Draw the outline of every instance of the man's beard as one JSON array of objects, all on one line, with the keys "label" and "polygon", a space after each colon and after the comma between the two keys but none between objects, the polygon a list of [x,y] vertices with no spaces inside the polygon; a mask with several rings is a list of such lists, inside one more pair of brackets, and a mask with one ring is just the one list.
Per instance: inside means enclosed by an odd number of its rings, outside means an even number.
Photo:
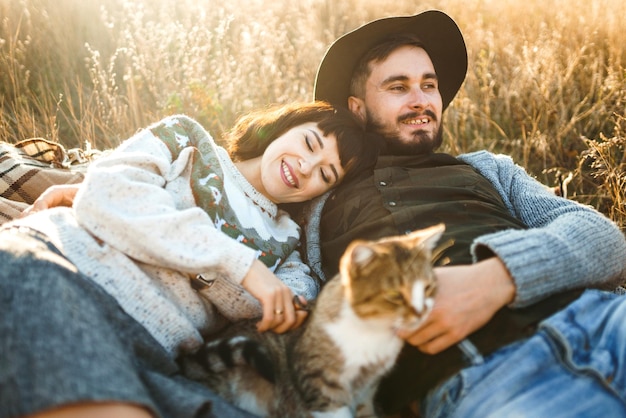
[{"label": "man's beard", "polygon": [[[397,133],[393,132],[385,132],[384,125],[378,122],[368,113],[366,126],[368,131],[377,133],[384,138],[384,153],[392,155],[411,155],[430,154],[441,146],[443,139],[443,115],[441,118],[441,122],[433,137],[429,132],[418,129],[413,132],[413,140],[408,142],[401,139]],[[434,114],[430,116],[435,121]]]}]

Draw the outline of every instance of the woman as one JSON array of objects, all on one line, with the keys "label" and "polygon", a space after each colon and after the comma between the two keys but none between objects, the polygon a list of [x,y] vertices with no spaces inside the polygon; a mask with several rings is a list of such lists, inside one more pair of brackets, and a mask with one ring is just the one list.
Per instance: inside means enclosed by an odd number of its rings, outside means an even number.
[{"label": "woman", "polygon": [[157,416],[188,417],[226,414],[229,406],[214,398],[209,408],[207,390],[179,376],[174,360],[178,354],[196,349],[202,343],[202,335],[216,331],[230,319],[260,316],[259,330],[287,331],[303,322],[307,312],[296,308],[317,294],[318,286],[295,250],[299,239],[299,228],[276,204],[306,201],[325,192],[375,160],[375,152],[360,125],[348,114],[322,102],[290,105],[249,115],[240,121],[227,137],[233,159],[194,121],[184,116],[171,116],[134,135],[111,154],[92,163],[71,208],[52,208],[4,225],[0,233],[0,286],[2,301],[0,377],[0,417],[24,416],[45,410],[42,416]]}]

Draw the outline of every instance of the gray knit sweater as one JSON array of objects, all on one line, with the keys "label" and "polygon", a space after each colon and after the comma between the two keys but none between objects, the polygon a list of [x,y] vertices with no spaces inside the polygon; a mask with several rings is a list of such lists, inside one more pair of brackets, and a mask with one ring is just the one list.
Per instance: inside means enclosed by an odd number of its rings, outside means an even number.
[{"label": "gray knit sweater", "polygon": [[[515,299],[510,306],[516,308],[527,306],[557,292],[580,287],[598,287],[613,288],[621,281],[626,270],[626,241],[623,234],[615,224],[594,209],[555,195],[542,184],[527,174],[523,168],[515,164],[510,157],[483,151],[461,155],[457,158],[472,166],[490,181],[501,196],[511,214],[529,227],[525,230],[506,230],[482,236],[475,240],[470,251],[476,260],[477,247],[484,246],[488,248],[502,260],[513,277],[517,290]],[[306,259],[313,270],[322,280],[326,280],[321,265],[319,228],[322,210],[325,203],[332,191],[312,201],[306,212],[305,236],[306,240]]]}]

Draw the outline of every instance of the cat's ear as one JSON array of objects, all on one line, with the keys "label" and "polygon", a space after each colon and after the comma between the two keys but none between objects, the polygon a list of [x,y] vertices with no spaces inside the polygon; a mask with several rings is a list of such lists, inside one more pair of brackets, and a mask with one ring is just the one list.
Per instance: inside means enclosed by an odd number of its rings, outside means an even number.
[{"label": "cat's ear", "polygon": [[368,245],[364,243],[356,243],[352,248],[350,255],[352,264],[359,266],[363,266],[370,262],[375,256],[375,251]]},{"label": "cat's ear", "polygon": [[426,250],[432,251],[435,247],[442,235],[445,230],[445,226],[442,222],[433,226],[426,228],[414,231],[406,236],[414,246],[419,245],[423,246]]},{"label": "cat's ear", "polygon": [[375,251],[367,241],[355,241],[348,246],[348,247],[341,258],[340,263],[340,270],[343,272],[344,280],[347,280],[355,270],[360,270],[375,258]]}]

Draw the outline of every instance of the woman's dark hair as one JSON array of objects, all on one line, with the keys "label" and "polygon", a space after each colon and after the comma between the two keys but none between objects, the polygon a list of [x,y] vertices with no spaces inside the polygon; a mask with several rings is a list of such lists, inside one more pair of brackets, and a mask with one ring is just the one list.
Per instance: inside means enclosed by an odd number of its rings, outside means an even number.
[{"label": "woman's dark hair", "polygon": [[242,161],[260,156],[272,141],[296,126],[311,122],[315,122],[324,135],[335,134],[340,161],[345,173],[344,181],[365,169],[373,167],[378,154],[379,142],[377,137],[368,135],[365,131],[364,124],[347,109],[337,108],[322,100],[312,102],[298,102],[285,105],[275,106],[262,110],[247,114],[239,119],[231,130],[226,133],[225,138],[228,151],[234,161]]}]

